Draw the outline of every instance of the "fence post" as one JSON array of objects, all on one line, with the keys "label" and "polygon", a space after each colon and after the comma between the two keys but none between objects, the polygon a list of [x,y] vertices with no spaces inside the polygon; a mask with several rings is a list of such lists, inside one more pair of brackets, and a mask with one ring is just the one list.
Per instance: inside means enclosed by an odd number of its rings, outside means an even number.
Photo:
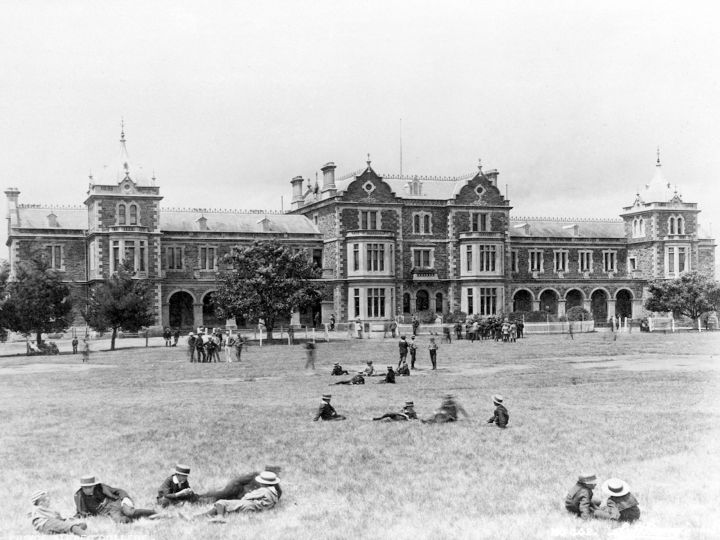
[{"label": "fence post", "polygon": [[675,330],[676,332],[675,328],[675,324],[674,317],[672,317],[671,320],[671,330],[674,334]]}]

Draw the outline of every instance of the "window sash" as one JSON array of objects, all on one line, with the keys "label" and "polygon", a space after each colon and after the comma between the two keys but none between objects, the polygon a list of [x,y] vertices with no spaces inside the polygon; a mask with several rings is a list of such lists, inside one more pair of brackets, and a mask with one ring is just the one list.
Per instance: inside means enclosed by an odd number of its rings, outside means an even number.
[{"label": "window sash", "polygon": [[137,225],[138,223],[138,211],[137,206],[133,204],[134,205],[130,205],[129,212],[129,224],[132,225]]},{"label": "window sash", "polygon": [[542,270],[543,256],[543,252],[538,250],[529,250],[529,263],[531,272],[541,272]]}]

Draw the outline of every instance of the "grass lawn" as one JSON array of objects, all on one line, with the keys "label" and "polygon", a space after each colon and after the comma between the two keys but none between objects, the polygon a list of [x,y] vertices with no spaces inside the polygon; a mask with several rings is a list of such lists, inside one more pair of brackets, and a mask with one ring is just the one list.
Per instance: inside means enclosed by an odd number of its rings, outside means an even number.
[{"label": "grass lawn", "polygon": [[[106,519],[89,519],[89,532],[106,536],[170,539],[255,538],[322,539],[371,538],[415,539],[460,538],[629,538],[707,539],[719,537],[720,421],[720,334],[635,334],[613,335],[532,336],[512,345],[492,342],[440,344],[437,372],[430,371],[426,336],[419,337],[419,370],[391,385],[376,384],[380,378],[369,378],[365,386],[329,386],[332,361],[339,361],[353,372],[371,358],[380,369],[397,362],[397,340],[342,340],[318,346],[317,370],[305,372],[302,346],[249,347],[239,364],[189,364],[184,349],[153,347],[93,353],[90,364],[82,366],[80,356],[0,358],[0,461],[2,465],[0,538],[29,535],[34,532],[26,516],[32,491],[46,488],[63,516],[74,513],[72,498],[80,476],[93,473],[110,486],[126,488],[141,508],[153,505],[158,487],[178,460],[192,465],[191,484],[196,491],[223,485],[228,477],[274,464],[282,466],[283,497],[277,509],[264,514],[230,517],[225,525],[169,519],[119,526]],[[601,480],[616,476],[628,481],[640,502],[642,517],[637,525],[616,527],[604,522],[583,522],[566,514],[562,503],[578,472],[595,471]],[[420,417],[430,416],[446,392],[454,392],[471,417],[453,424],[425,425],[418,422],[373,423],[372,416],[398,409],[411,398]],[[330,391],[336,411],[349,417],[345,422],[311,422],[322,393]],[[510,413],[510,427],[504,431],[485,424],[492,412],[491,395],[502,393]]]}]

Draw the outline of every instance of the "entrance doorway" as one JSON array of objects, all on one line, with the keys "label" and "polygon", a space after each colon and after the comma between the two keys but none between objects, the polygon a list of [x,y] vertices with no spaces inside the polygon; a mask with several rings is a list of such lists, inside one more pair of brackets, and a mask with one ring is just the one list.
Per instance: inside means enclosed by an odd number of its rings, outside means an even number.
[{"label": "entrance doorway", "polygon": [[169,327],[184,330],[190,330],[194,328],[193,304],[194,302],[192,295],[184,291],[178,291],[171,296],[169,300]]}]

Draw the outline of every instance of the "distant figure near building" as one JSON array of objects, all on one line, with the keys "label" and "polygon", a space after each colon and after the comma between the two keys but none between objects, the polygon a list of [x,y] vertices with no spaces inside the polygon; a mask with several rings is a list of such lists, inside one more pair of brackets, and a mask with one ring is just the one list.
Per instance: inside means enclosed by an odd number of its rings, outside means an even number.
[{"label": "distant figure near building", "polygon": [[405,335],[401,335],[398,345],[399,349],[399,358],[398,367],[401,362],[407,358],[408,351],[409,349],[409,345],[406,339]]},{"label": "distant figure near building", "polygon": [[436,370],[437,364],[437,354],[438,346],[436,342],[435,343],[435,338],[431,337],[428,347],[432,366],[432,370]]},{"label": "distant figure near building", "polygon": [[420,323],[417,317],[417,315],[413,315],[412,318],[412,335],[416,337],[420,324]]},{"label": "distant figure near building", "polygon": [[78,341],[77,337],[74,336],[71,343],[72,343],[72,353],[75,354],[78,352]]},{"label": "distant figure near building", "polygon": [[83,363],[89,362],[90,354],[90,347],[87,338],[83,338],[82,353],[82,359]]},{"label": "distant figure near building", "polygon": [[415,369],[415,365],[417,352],[417,346],[415,340],[415,336],[411,336],[411,340],[408,346],[411,360],[410,369]]},{"label": "distant figure near building", "polygon": [[334,332],[336,323],[336,318],[335,313],[332,313],[330,317],[330,325],[329,330]]},{"label": "distant figure near building", "polygon": [[306,353],[306,359],[305,370],[311,367],[314,371],[315,367],[316,351],[316,344],[308,341],[305,345]]},{"label": "distant figure near building", "polygon": [[324,394],[322,397],[321,403],[317,411],[314,421],[316,421],[320,419],[326,421],[332,421],[345,420],[347,417],[337,414],[337,413],[330,403],[331,399],[331,394]]}]

